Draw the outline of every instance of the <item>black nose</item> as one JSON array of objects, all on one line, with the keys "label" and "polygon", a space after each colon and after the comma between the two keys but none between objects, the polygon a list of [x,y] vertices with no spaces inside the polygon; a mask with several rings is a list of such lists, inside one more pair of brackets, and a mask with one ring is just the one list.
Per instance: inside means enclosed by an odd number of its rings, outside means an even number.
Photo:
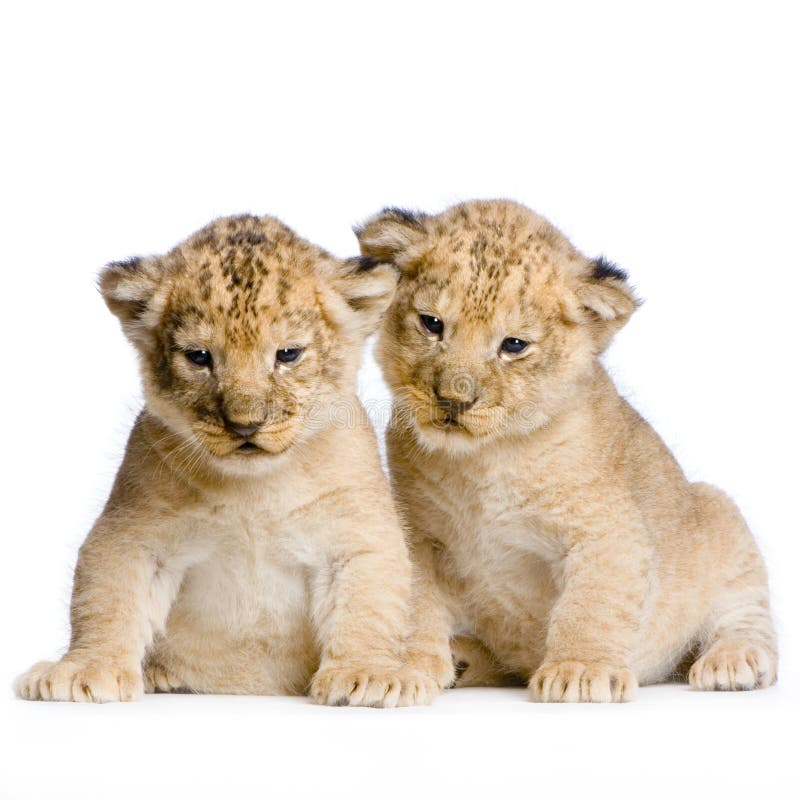
[{"label": "black nose", "polygon": [[226,424],[229,430],[239,436],[246,438],[257,432],[262,426],[264,421],[253,423],[249,423],[237,422],[228,420]]},{"label": "black nose", "polygon": [[459,397],[450,397],[442,394],[437,390],[434,391],[437,403],[442,409],[451,414],[456,415],[465,411],[472,407],[478,399],[476,395],[471,398]]}]

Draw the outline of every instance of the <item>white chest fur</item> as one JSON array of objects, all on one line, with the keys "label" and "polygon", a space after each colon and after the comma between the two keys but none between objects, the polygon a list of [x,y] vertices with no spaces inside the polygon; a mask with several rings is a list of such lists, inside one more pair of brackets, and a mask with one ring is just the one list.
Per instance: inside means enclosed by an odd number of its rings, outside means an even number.
[{"label": "white chest fur", "polygon": [[204,628],[222,630],[234,635],[251,635],[290,636],[292,631],[305,624],[309,614],[311,577],[316,565],[313,558],[312,533],[300,524],[288,525],[283,509],[269,509],[267,505],[216,504],[197,519],[188,547],[194,549],[193,563],[186,571],[176,603],[183,613],[190,613],[194,622]]},{"label": "white chest fur", "polygon": [[437,536],[452,552],[456,559],[463,562],[465,570],[480,569],[482,564],[528,554],[548,562],[557,562],[562,554],[532,500],[530,482],[517,465],[497,465],[471,464],[460,470],[450,463],[442,465],[433,464],[431,472],[420,476],[416,491],[424,492],[434,513]]}]

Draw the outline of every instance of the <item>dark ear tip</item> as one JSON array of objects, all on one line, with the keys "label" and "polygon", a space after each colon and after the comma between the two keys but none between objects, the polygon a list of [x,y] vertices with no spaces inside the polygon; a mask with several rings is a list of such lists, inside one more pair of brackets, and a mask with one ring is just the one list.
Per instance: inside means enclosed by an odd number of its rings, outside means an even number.
[{"label": "dark ear tip", "polygon": [[107,298],[114,293],[117,287],[128,278],[136,275],[140,270],[144,259],[141,257],[133,257],[123,260],[109,262],[102,268],[97,277],[97,286],[101,293]]},{"label": "dark ear tip", "polygon": [[142,261],[142,257],[133,257],[119,261],[113,261],[106,264],[105,269],[110,271],[133,272],[140,268]]},{"label": "dark ear tip", "polygon": [[614,263],[602,256],[592,260],[592,278],[596,280],[615,279],[624,282],[628,280],[628,276],[627,272]]},{"label": "dark ear tip", "polygon": [[421,227],[425,215],[420,212],[400,207],[385,207],[380,213],[380,217],[389,217],[401,223],[415,227]]},{"label": "dark ear tip", "polygon": [[407,226],[415,228],[422,228],[424,219],[427,215],[421,212],[399,207],[385,207],[379,212],[361,224],[357,224],[352,227],[353,232],[359,240],[372,225],[388,222],[395,222]]},{"label": "dark ear tip", "polygon": [[359,273],[367,272],[372,270],[380,264],[381,260],[377,258],[369,256],[356,256],[347,259],[346,263],[352,266],[354,272]]}]

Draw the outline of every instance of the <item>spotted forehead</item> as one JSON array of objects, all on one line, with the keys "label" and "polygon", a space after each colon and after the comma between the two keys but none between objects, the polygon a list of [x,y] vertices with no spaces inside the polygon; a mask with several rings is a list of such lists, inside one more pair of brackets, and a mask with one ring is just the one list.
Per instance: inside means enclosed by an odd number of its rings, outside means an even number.
[{"label": "spotted forehead", "polygon": [[549,224],[526,218],[523,214],[470,214],[467,210],[457,209],[457,214],[440,217],[433,225],[432,246],[425,255],[418,276],[418,284],[430,292],[439,292],[458,305],[460,318],[474,322],[489,321],[502,312],[533,306],[547,311],[559,278],[557,264],[561,255],[558,234]]},{"label": "spotted forehead", "polygon": [[327,253],[294,235],[290,230],[275,220],[245,217],[218,221],[181,244],[171,255],[175,263],[171,308],[172,323],[177,326],[197,324],[224,330],[228,340],[245,344],[258,342],[267,330],[276,328],[288,329],[312,326],[320,322],[322,316],[317,300],[318,262],[331,257]]}]

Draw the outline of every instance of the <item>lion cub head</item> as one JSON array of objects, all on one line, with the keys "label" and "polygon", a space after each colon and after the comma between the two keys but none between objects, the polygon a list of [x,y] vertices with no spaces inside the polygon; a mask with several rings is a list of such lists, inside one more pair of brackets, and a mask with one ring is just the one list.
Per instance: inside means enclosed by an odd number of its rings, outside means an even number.
[{"label": "lion cub head", "polygon": [[250,473],[264,469],[278,456],[325,424],[332,401],[352,393],[364,338],[375,329],[395,290],[396,271],[365,258],[342,261],[297,236],[272,217],[238,216],[216,220],[164,255],[109,264],[101,274],[100,287],[106,303],[121,322],[125,334],[138,350],[148,410],[182,441],[185,449],[225,472]]},{"label": "lion cub head", "polygon": [[402,277],[385,321],[379,347],[379,360],[397,401],[397,411],[408,418],[422,446],[463,451],[500,436],[524,433],[542,426],[563,409],[592,372],[595,360],[635,309],[636,302],[624,272],[603,259],[590,260],[577,251],[557,229],[524,206],[508,201],[477,201],[457,205],[436,216],[388,208],[356,230],[363,255],[395,265]]}]

